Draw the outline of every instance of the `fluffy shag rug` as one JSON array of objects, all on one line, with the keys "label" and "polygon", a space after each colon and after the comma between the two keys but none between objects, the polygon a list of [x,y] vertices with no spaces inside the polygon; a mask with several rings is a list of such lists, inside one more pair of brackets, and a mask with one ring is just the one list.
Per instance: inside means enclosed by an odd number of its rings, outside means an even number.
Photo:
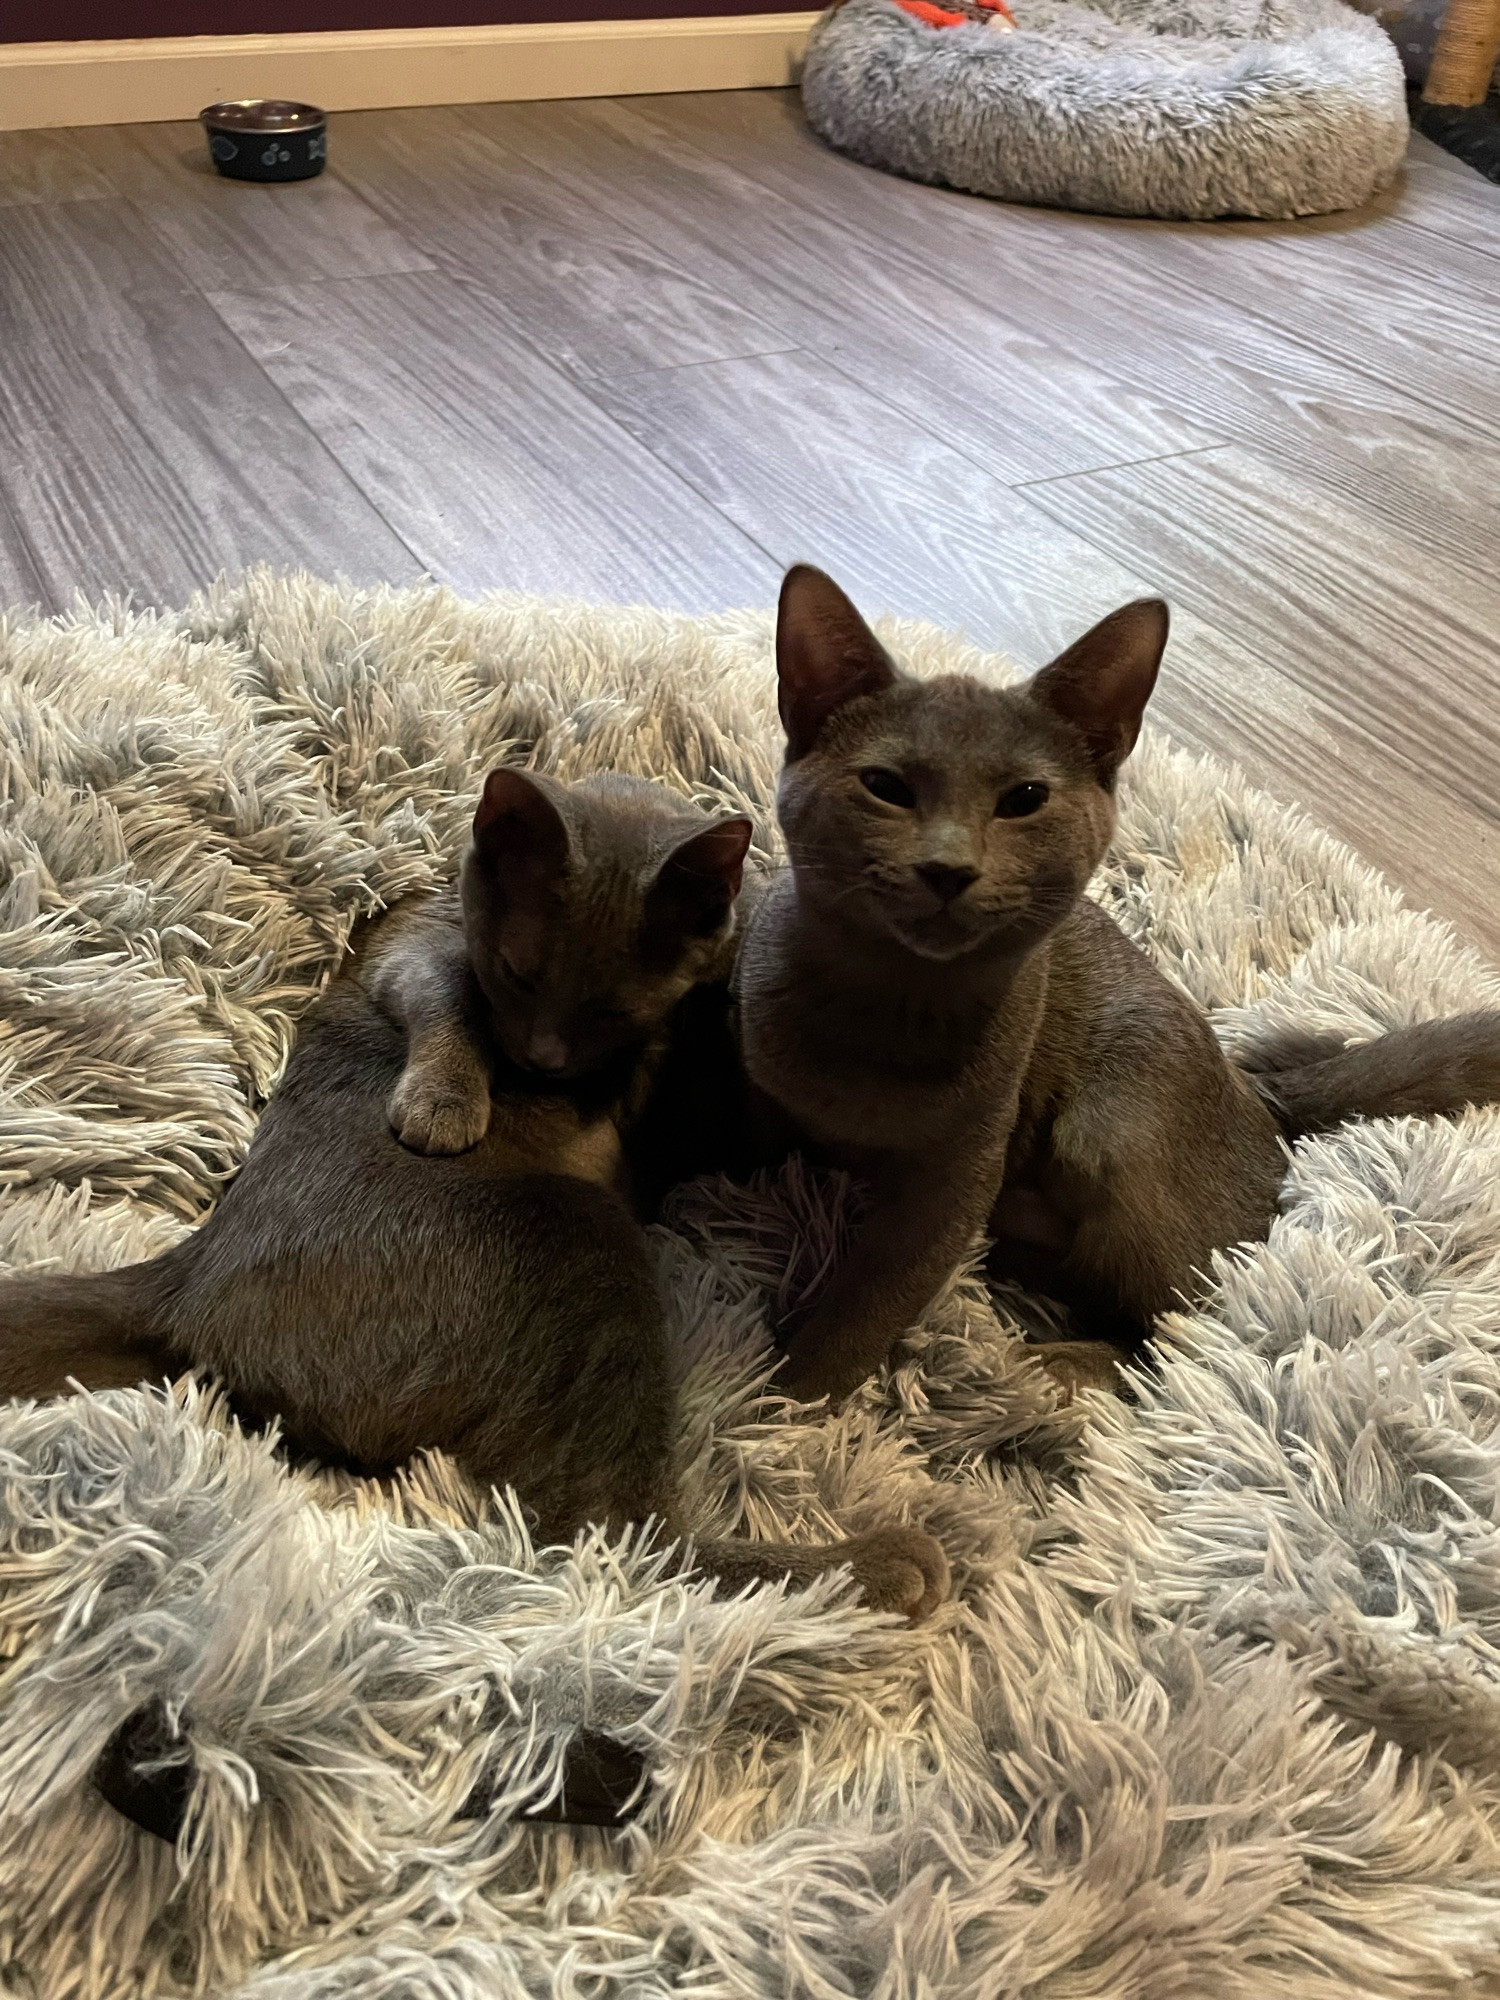
[{"label": "fluffy shag rug", "polygon": [[[682,1363],[682,1487],[702,1529],[811,1536],[895,1516],[928,1525],[953,1558],[956,1598],[918,1631],[865,1612],[843,1578],[719,1599],[670,1552],[630,1542],[535,1550],[513,1510],[433,1458],[392,1489],[290,1467],[192,1384],[0,1409],[0,1982],[31,2000],[193,1992],[258,2000],[488,2000],[495,1996],[1279,2000],[1500,1994],[1500,1112],[1356,1126],[1298,1147],[1271,1240],[1224,1258],[1204,1308],[1169,1321],[1134,1403],[1087,1395],[1066,1409],[1027,1356],[1012,1312],[961,1271],[890,1369],[836,1419],[766,1399],[768,1301],[801,1295],[841,1233],[847,1190],[804,1180],[687,1189],[655,1242]],[[768,853],[777,744],[768,615],[706,617],[348,587],[258,572],[173,614],[92,613],[7,627],[0,682],[0,1266],[98,1267],[161,1250],[204,1213],[244,1150],[295,1030],[361,913],[449,875],[482,772],[517,755],[569,774],[619,767],[752,807]],[[1348,1034],[1500,1000],[1496,974],[1331,840],[1224,769],[1147,739],[1128,770],[1119,841],[1098,893],[1233,1045],[1266,1024],[1335,1024]],[[197,1777],[176,1848],[118,1816],[88,1775],[121,1718],[154,1699],[191,1726]],[[645,1754],[651,1777],[635,1824],[617,1833],[527,1825],[580,1726],[609,1730]],[[1013,671],[928,627],[886,628],[915,670]]]},{"label": "fluffy shag rug", "polygon": [[807,53],[801,91],[810,124],[827,142],[864,163],[913,178],[1008,200],[1108,213],[1202,220],[1228,216],[1282,218],[1359,207],[1394,177],[1409,139],[1404,72],[1394,45],[1379,24],[1335,0],[1015,0],[1016,31],[1000,34],[980,24],[933,29],[889,0],[842,0],[817,23]]}]

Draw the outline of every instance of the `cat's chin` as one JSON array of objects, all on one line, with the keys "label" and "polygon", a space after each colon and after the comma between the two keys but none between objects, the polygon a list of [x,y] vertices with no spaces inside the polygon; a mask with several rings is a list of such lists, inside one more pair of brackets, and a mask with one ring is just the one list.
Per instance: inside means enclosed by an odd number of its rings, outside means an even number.
[{"label": "cat's chin", "polygon": [[512,1066],[525,1083],[533,1087],[555,1086],[562,1088],[592,1077],[608,1067],[613,1058],[602,1055],[592,1061],[584,1060],[572,1061],[559,1066],[545,1066],[522,1060],[512,1060]]},{"label": "cat's chin", "polygon": [[945,912],[940,911],[924,917],[887,919],[889,932],[901,946],[915,956],[937,963],[950,962],[974,952],[988,941],[988,934],[956,921]]},{"label": "cat's chin", "polygon": [[634,1039],[620,1046],[589,1050],[559,1066],[543,1066],[528,1060],[524,1053],[517,1055],[502,1041],[501,1050],[508,1067],[518,1081],[532,1089],[545,1090],[548,1085],[561,1090],[611,1079],[618,1081],[630,1073],[639,1059],[642,1041]]}]

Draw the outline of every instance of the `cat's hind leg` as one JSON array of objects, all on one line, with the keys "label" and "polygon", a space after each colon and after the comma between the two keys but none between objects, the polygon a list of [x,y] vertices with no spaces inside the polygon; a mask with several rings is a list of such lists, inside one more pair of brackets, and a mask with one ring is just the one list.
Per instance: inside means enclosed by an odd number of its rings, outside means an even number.
[{"label": "cat's hind leg", "polygon": [[1156,1316],[1193,1298],[1203,1290],[1216,1251],[1266,1235],[1275,1212],[1286,1161],[1272,1119],[1248,1087],[1225,1066],[1220,1074],[1205,1076],[1191,1103],[1159,1077],[1122,1086],[1118,1078],[1097,1080],[1084,1087],[1054,1128],[1054,1166],[1076,1221],[1069,1248],[1057,1267],[1061,1285],[1082,1300],[1092,1301],[1102,1321],[1149,1328]]}]

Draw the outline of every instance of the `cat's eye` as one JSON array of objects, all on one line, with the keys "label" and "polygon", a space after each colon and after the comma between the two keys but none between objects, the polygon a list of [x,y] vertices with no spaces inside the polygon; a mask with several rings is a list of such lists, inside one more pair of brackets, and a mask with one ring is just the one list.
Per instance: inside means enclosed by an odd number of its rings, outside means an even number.
[{"label": "cat's eye", "polygon": [[526,977],[519,973],[506,957],[501,955],[500,962],[505,977],[516,990],[524,994],[534,994],[538,988],[535,979]]},{"label": "cat's eye", "polygon": [[912,789],[898,773],[882,767],[872,767],[861,771],[858,776],[864,788],[882,802],[907,809],[915,808],[916,798]]},{"label": "cat's eye", "polygon": [[1001,796],[995,807],[995,817],[1012,819],[1028,817],[1039,811],[1048,801],[1050,795],[1049,786],[1040,782],[1024,782],[1011,788]]}]

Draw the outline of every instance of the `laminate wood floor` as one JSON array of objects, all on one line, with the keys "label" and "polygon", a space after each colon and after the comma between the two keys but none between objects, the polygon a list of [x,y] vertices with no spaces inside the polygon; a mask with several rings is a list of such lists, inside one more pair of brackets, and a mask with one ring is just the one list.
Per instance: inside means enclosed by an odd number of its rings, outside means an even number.
[{"label": "laminate wood floor", "polygon": [[0,599],[58,609],[110,590],[171,604],[221,570],[264,559],[369,580],[435,575],[468,592],[497,584],[704,608],[770,600],[788,560],[822,561],[867,607],[935,618],[1034,664],[1124,597],[1162,589],[1176,617],[1156,715],[1181,742],[1238,759],[1255,779],[1347,838],[1411,892],[1500,957],[1500,509],[1500,191],[1418,138],[1402,179],[1368,212],[1295,224],[1163,225],[1006,207],[877,175],[828,152],[807,133],[792,92],[752,92],[339,115],[324,178],[279,190],[224,183],[209,170],[196,126],[163,125],[0,136]]}]

